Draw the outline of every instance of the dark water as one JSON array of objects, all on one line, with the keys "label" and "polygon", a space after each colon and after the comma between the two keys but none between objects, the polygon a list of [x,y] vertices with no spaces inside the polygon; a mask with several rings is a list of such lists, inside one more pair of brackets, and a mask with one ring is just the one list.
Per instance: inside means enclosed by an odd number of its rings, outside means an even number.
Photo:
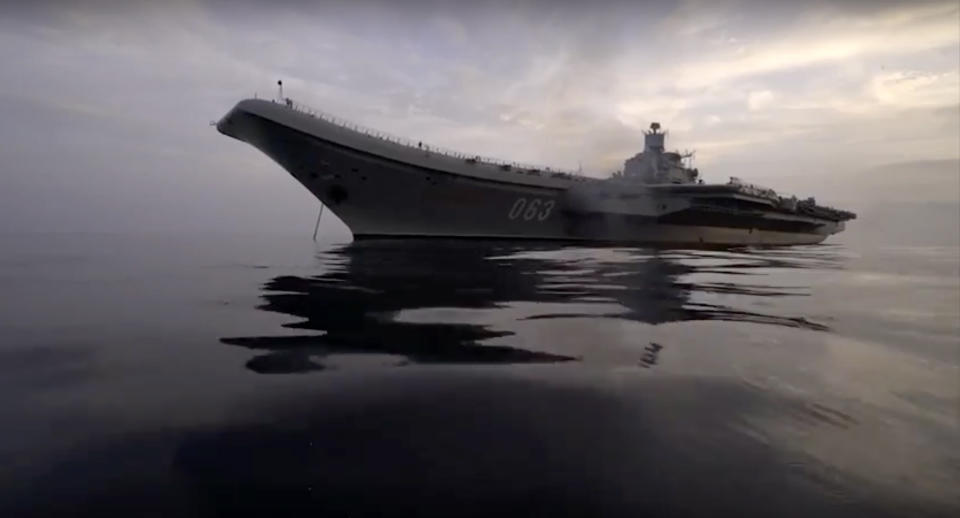
[{"label": "dark water", "polygon": [[956,515],[960,510],[960,344],[960,264],[957,247],[833,245],[785,249],[712,251],[556,247],[510,243],[373,242],[354,245],[314,244],[301,237],[6,236],[0,267],[0,515],[167,515],[306,514],[314,516],[674,516],[678,515],[849,516]]}]

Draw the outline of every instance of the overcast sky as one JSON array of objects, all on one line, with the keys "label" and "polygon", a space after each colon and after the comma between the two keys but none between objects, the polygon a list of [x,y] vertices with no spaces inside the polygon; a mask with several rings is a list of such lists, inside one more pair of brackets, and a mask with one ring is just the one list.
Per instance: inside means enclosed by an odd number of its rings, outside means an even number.
[{"label": "overcast sky", "polygon": [[910,194],[911,200],[956,201],[960,136],[960,13],[957,2],[714,2],[473,2],[469,8],[454,2],[277,2],[273,7],[243,2],[52,2],[0,7],[0,173],[0,230],[125,231],[311,231],[317,203],[263,154],[208,127],[237,101],[252,94],[273,95],[277,78],[283,78],[287,95],[334,114],[414,139],[475,153],[576,169],[580,163],[587,174],[605,176],[642,147],[641,130],[657,120],[670,130],[670,147],[697,150],[697,164],[708,181],[725,181],[730,174],[761,181],[776,188],[799,188],[826,200],[855,196],[855,192],[816,192],[827,173],[861,181],[865,170],[896,172],[889,164],[936,161],[922,165],[934,179]]}]

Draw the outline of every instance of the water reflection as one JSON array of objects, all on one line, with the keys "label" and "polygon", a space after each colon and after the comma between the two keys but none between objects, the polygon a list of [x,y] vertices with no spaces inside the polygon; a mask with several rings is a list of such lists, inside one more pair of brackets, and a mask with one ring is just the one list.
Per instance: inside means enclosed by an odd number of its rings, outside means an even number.
[{"label": "water reflection", "polygon": [[[290,315],[302,319],[284,327],[311,330],[311,334],[222,338],[221,342],[266,352],[248,361],[247,368],[260,373],[308,372],[328,368],[325,358],[337,354],[380,354],[420,363],[470,363],[489,364],[562,362],[576,360],[580,357],[550,352],[550,343],[539,343],[534,351],[510,343],[515,334],[508,321],[584,318],[617,318],[653,324],[689,320],[731,320],[822,330],[828,327],[801,315],[781,314],[771,308],[758,312],[754,300],[806,296],[808,287],[764,284],[769,269],[786,270],[838,268],[843,261],[826,246],[784,250],[678,251],[629,248],[583,248],[489,242],[381,241],[349,244],[320,254],[325,272],[313,277],[277,276],[264,286],[262,310]],[[442,308],[459,310],[484,309],[502,313],[496,322],[458,322],[443,318]],[[522,303],[534,310],[508,319],[512,307]],[[437,310],[425,320],[405,318],[418,310]]]}]

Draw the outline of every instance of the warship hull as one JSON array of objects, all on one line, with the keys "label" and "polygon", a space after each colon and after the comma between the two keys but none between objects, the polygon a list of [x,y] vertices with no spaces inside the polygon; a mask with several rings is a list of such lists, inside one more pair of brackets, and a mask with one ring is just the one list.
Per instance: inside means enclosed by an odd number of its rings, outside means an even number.
[{"label": "warship hull", "polygon": [[802,218],[766,217],[760,213],[748,215],[713,211],[682,202],[663,213],[577,206],[569,195],[593,180],[542,172],[527,174],[502,166],[484,168],[465,159],[363,133],[319,117],[291,109],[281,103],[259,100],[242,101],[216,124],[221,132],[254,146],[274,160],[344,222],[356,238],[481,238],[620,243],[702,244],[707,245],[782,245],[818,243],[843,228],[842,222]]}]

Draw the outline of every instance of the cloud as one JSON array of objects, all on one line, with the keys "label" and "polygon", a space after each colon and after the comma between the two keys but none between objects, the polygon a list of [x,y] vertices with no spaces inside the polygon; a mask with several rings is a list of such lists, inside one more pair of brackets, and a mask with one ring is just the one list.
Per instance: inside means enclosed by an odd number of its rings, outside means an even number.
[{"label": "cloud", "polygon": [[879,74],[871,80],[870,87],[874,96],[879,103],[904,108],[938,107],[955,105],[959,102],[958,95],[960,91],[960,73],[956,70],[940,73],[925,73],[913,71],[901,71]]},{"label": "cloud", "polygon": [[846,60],[881,56],[892,57],[956,46],[960,38],[960,30],[957,23],[958,7],[955,3],[915,7],[905,6],[857,16],[810,12],[797,22],[783,24],[781,32],[772,37],[762,38],[741,46],[722,47],[693,62],[686,62],[674,68],[677,86],[684,89],[695,89],[726,81],[828,63],[836,63]]},{"label": "cloud", "polygon": [[[255,203],[267,182],[276,182],[280,206],[312,213],[313,203],[260,155],[211,131],[206,124],[255,91],[270,96],[281,77],[288,95],[337,115],[396,134],[473,153],[584,170],[599,175],[616,169],[643,146],[641,130],[656,120],[671,130],[670,146],[698,149],[698,165],[708,178],[721,179],[737,168],[756,167],[786,175],[804,168],[857,168],[907,160],[957,159],[960,134],[960,38],[956,3],[867,3],[850,1],[809,5],[754,2],[609,3],[600,8],[544,2],[478,2],[465,7],[455,3],[283,2],[268,8],[255,3],[181,2],[171,3],[33,4],[0,15],[0,65],[10,72],[0,84],[0,102],[45,113],[41,120],[20,109],[0,123],[16,144],[0,154],[0,169],[38,197],[57,183],[30,179],[22,170],[27,157],[44,156],[50,178],[71,174],[69,185],[83,175],[125,186],[115,197],[148,197],[174,178],[198,205],[222,204],[223,193],[210,188],[210,182],[226,185],[236,203]],[[137,177],[103,175],[97,168],[145,162]],[[227,207],[216,225],[228,226],[241,212]],[[70,207],[71,198],[60,190],[53,198]],[[0,201],[20,196],[7,188]],[[51,152],[50,134],[63,144]],[[172,212],[163,216],[172,226],[179,216]],[[30,207],[15,218],[29,221]]]},{"label": "cloud", "polygon": [[762,90],[758,91],[754,91],[749,93],[747,101],[748,108],[752,111],[756,111],[761,110],[770,105],[774,101],[775,95],[769,90]]}]

